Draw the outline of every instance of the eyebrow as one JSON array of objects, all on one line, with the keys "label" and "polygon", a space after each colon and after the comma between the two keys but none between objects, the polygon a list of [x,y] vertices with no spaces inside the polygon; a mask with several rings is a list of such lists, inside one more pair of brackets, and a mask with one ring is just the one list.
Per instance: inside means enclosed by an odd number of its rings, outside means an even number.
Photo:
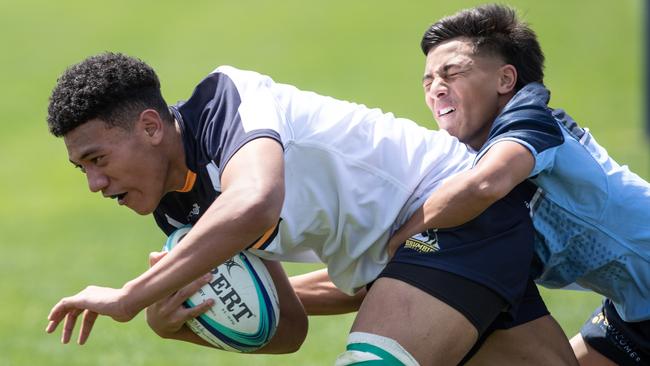
[{"label": "eyebrow", "polygon": [[[453,67],[457,67],[461,68],[466,65],[454,62],[451,63],[448,63],[438,68],[438,70],[441,70],[441,73],[444,74],[448,73],[449,69]],[[434,77],[432,73],[428,71],[422,78],[423,83],[424,81],[434,79]]]},{"label": "eyebrow", "polygon": [[[87,149],[87,150],[83,152],[79,159],[79,161],[83,161],[84,160],[89,156],[96,153],[96,152],[100,150],[99,147],[94,146]],[[71,159],[68,160],[74,165],[77,166],[81,165]]]},{"label": "eyebrow", "polygon": [[455,67],[464,68],[462,67],[466,66],[466,65],[459,63],[448,63],[442,67],[442,71],[446,73],[452,68]]}]

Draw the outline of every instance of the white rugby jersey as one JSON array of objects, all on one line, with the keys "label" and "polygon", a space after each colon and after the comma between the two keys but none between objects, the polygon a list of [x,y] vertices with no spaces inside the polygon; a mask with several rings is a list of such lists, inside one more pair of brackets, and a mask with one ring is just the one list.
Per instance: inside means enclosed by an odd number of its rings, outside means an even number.
[{"label": "white rugby jersey", "polygon": [[306,261],[315,258],[327,264],[330,277],[341,290],[350,293],[375,279],[387,262],[386,245],[390,236],[413,212],[444,179],[471,166],[474,155],[466,146],[445,132],[430,131],[410,121],[376,109],[299,90],[293,86],[276,83],[269,77],[223,65],[205,78],[196,88],[190,99],[171,108],[181,128],[188,167],[196,176],[194,185],[187,192],[173,192],[166,195],[154,213],[158,225],[168,234],[181,225],[194,223],[221,192],[220,177],[229,159],[244,144],[256,138],[265,137],[277,140],[284,148],[285,174],[285,196],[279,224],[250,246],[249,250],[261,257],[274,260]]},{"label": "white rugby jersey", "polygon": [[275,83],[270,77],[222,65],[199,84],[189,100],[171,108],[181,128],[188,167],[196,174],[195,184],[186,192],[173,192],[166,195],[154,213],[158,225],[169,235],[177,227],[195,222],[221,192],[220,176],[229,159],[244,144],[258,137],[269,137],[281,143],[284,149],[285,173],[285,197],[279,224],[250,246],[249,250],[263,258],[278,260],[306,261],[316,259],[326,263],[333,282],[342,290],[349,293],[375,279],[387,262],[386,245],[390,236],[445,178],[470,167],[474,155],[460,142],[446,133],[427,130],[410,121],[379,110],[297,89],[293,86]]}]

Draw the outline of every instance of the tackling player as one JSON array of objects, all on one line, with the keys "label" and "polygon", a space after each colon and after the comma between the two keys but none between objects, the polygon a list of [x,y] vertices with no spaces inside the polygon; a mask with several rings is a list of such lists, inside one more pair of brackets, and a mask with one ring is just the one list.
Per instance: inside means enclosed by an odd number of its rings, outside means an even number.
[{"label": "tackling player", "polygon": [[[48,333],[65,320],[62,341],[69,341],[77,317],[83,313],[79,342],[86,340],[99,313],[126,322],[147,306],[161,301],[245,248],[269,260],[303,260],[316,258],[326,263],[331,279],[341,290],[350,294],[374,281],[355,320],[349,351],[344,354],[341,363],[354,364],[357,347],[406,364],[457,364],[488,326],[502,312],[514,314],[530,282],[528,278],[532,256],[532,227],[526,206],[534,190],[524,183],[464,227],[436,232],[436,241],[394,257],[388,265],[387,240],[446,178],[469,167],[474,155],[462,144],[444,132],[428,131],[412,122],[363,106],[305,92],[253,72],[221,66],[199,83],[189,100],[168,108],[161,95],[159,82],[153,70],[140,60],[112,53],[91,57],[68,69],[59,79],[51,97],[48,116],[49,131],[64,139],[70,161],[85,173],[90,189],[141,214],[153,213],[160,228],[168,234],[181,225],[193,224],[182,245],[165,256],[147,271],[118,289],[92,286],[55,304],[49,316]],[[305,336],[277,344],[275,350],[295,350]],[[199,337],[181,329],[167,336],[195,342]],[[546,311],[537,292],[538,306]],[[282,292],[296,300],[290,289]]]},{"label": "tackling player", "polygon": [[[437,190],[391,241],[391,248],[396,248],[410,236],[425,229],[454,227],[469,221],[525,179],[529,179],[539,187],[530,206],[536,232],[536,257],[539,261],[538,283],[553,288],[559,288],[575,283],[607,296],[602,306],[592,314],[579,334],[571,341],[581,365],[644,365],[650,362],[650,184],[611,159],[586,128],[582,128],[562,110],[553,110],[548,107],[549,93],[543,86],[543,55],[533,30],[518,20],[513,9],[496,5],[486,5],[463,11],[438,21],[427,30],[421,42],[422,49],[427,57],[423,83],[426,101],[440,127],[478,151],[473,168],[450,179]],[[523,357],[535,357],[534,344],[547,336],[532,327],[523,326],[495,333],[491,338],[492,354],[499,353],[508,358],[517,353]]]}]

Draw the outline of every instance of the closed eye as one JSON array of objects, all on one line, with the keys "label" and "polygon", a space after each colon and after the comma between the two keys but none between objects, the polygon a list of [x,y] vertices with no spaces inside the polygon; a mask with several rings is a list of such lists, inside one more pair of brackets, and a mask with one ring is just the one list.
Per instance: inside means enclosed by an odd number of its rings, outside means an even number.
[{"label": "closed eye", "polygon": [[448,79],[457,76],[465,71],[466,71],[466,66],[453,63],[452,64],[448,64],[443,66],[440,74],[443,78]]},{"label": "closed eye", "polygon": [[428,90],[433,82],[433,78],[431,76],[427,75],[426,76],[422,78],[422,84],[424,89],[427,90]]},{"label": "closed eye", "polygon": [[453,72],[447,73],[446,78],[452,78],[461,74],[462,74],[462,71],[457,71]]},{"label": "closed eye", "polygon": [[82,166],[78,164],[74,164],[74,167],[79,170],[83,173],[85,174],[86,172],[85,168]]},{"label": "closed eye", "polygon": [[100,166],[104,166],[106,165],[108,161],[107,159],[107,155],[98,155],[96,156],[90,157],[88,160],[92,165],[100,167]]}]

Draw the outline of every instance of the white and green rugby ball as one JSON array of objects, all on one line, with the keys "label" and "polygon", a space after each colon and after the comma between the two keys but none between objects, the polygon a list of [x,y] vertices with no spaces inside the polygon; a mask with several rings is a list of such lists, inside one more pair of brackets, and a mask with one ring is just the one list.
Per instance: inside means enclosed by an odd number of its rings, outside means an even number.
[{"label": "white and green rugby ball", "polygon": [[[214,305],[205,313],[186,322],[190,329],[210,344],[228,351],[241,352],[250,352],[259,349],[270,341],[277,328],[279,316],[279,304],[277,292],[267,268],[258,257],[243,251],[214,269],[212,280],[184,302],[184,306],[190,308],[199,304],[208,299],[214,299]],[[163,249],[170,252],[190,230],[190,225],[175,230],[169,237]]]}]

